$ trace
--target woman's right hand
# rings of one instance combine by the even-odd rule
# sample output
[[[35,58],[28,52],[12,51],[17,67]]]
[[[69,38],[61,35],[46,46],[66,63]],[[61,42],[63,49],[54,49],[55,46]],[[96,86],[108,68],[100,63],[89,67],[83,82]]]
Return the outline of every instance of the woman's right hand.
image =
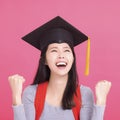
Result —
[[[15,75],[9,76],[8,79],[12,92],[13,104],[14,105],[18,105],[22,103],[21,101],[21,97],[23,84],[25,80],[24,77],[21,76],[17,74]]]

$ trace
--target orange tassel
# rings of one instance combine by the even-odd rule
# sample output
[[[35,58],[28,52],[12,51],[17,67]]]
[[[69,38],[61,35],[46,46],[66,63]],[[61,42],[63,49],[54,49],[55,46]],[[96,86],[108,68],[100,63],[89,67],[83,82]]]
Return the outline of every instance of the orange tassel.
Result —
[[[89,75],[89,71],[90,67],[89,69],[90,65],[90,39],[88,38],[87,45],[87,49],[86,53],[87,51],[86,56],[86,61],[85,74],[87,77]]]

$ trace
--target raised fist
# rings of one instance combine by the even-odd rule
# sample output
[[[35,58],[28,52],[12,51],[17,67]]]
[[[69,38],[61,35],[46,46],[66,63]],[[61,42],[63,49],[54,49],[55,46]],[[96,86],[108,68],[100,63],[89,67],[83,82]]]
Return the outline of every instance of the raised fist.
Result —
[[[15,75],[9,76],[8,79],[12,92],[13,102],[14,105],[21,104],[21,97],[23,84],[25,80],[24,77],[21,76],[17,74]]]
[[[97,101],[97,104],[101,105],[105,105],[107,96],[110,90],[111,86],[111,82],[110,82],[106,80],[101,80],[103,81],[99,81],[96,86],[95,89]]]

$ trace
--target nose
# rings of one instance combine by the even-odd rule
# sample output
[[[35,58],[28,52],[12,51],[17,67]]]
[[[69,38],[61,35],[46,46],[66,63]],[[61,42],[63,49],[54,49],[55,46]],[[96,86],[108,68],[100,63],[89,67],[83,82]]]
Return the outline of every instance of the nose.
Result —
[[[60,56],[57,58],[61,59],[64,59],[64,56]]]
[[[58,56],[59,59],[64,59],[64,56],[62,52],[60,52]]]

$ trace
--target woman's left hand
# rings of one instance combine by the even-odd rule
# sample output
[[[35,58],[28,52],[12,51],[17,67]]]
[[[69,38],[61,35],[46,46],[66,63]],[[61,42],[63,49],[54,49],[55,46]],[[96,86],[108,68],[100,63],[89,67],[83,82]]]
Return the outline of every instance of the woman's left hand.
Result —
[[[96,104],[99,105],[105,105],[106,103],[107,96],[110,90],[111,86],[111,82],[110,82],[106,80],[101,80],[103,81],[99,81],[96,86],[95,88],[96,96]]]

